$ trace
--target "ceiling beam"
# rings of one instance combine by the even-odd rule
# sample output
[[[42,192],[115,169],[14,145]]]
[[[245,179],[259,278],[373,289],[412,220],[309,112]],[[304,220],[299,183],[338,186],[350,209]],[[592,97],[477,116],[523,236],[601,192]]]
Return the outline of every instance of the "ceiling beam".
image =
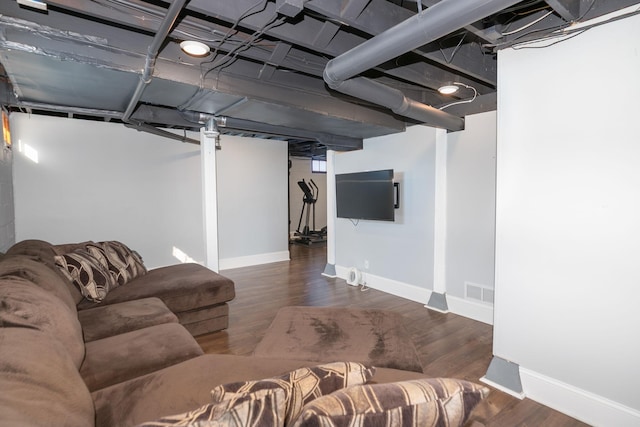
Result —
[[[136,45],[145,50],[148,44],[147,33],[155,33],[166,10],[160,7],[134,0],[126,2],[140,9],[132,14],[131,10],[108,7],[99,3],[80,0],[48,0],[47,4],[88,16],[123,26],[128,40],[136,38],[135,31],[143,31],[137,37],[143,41]],[[273,54],[273,47],[264,44],[252,47],[250,35],[239,32],[220,43],[229,30],[227,26],[191,16],[181,18],[169,35],[175,40],[195,39],[215,47],[217,51],[225,53],[235,50],[240,44],[244,45],[239,55],[260,62],[267,63]],[[279,65],[286,68],[315,76],[321,76],[327,58],[291,46],[289,54],[282,58]],[[71,21],[73,28],[86,28],[83,32],[94,34],[102,28],[101,24],[66,15],[50,11],[49,15],[39,19],[32,14],[29,18],[61,29]],[[119,33],[107,27],[103,32],[103,37],[108,37],[112,43],[117,43]],[[190,59],[185,56],[185,61]],[[15,12],[11,16],[17,16]]]
[[[370,1],[371,0],[345,0],[342,5],[340,15],[343,19],[351,21],[356,20],[364,10]]]
[[[238,59],[220,74],[210,74],[207,79],[211,88],[219,83],[221,92],[245,96],[260,100],[273,100],[283,105],[302,109],[338,119],[351,120],[397,130],[404,130],[404,123],[391,115],[362,105],[358,105],[336,96],[327,90],[322,80],[303,74],[288,73],[277,69],[273,71],[269,81],[258,79],[262,65],[256,62]],[[70,70],[77,65],[84,67],[100,67],[94,74],[94,79],[105,77],[107,69],[127,72],[134,76],[140,72],[144,63],[144,54],[129,51],[130,46],[146,46],[152,38],[148,35],[129,31],[126,36],[116,40],[108,37],[94,36],[71,32],[66,29],[51,28],[37,23],[19,20],[5,16],[0,16],[0,31],[12,41],[0,40],[0,47],[15,50],[23,49],[26,54],[42,56],[50,61],[60,61]],[[157,61],[154,77],[191,85],[194,94],[202,82],[199,61],[177,62],[171,58],[178,54],[179,48],[175,42],[169,42]],[[55,92],[56,71],[52,67],[47,73],[48,79],[29,79],[30,83],[37,81],[41,91]],[[281,49],[274,58],[278,61],[289,55],[284,55],[287,44],[283,43],[281,48],[272,48],[272,52]],[[153,102],[153,88],[143,95],[142,101]],[[83,102],[93,102],[88,97],[74,97]],[[175,97],[178,106],[187,100]],[[121,46],[113,44],[122,40],[128,43]],[[264,58],[265,62],[269,62],[272,55]],[[114,103],[107,108],[119,108]],[[87,108],[91,105],[74,105]],[[103,24],[95,24],[96,30]],[[17,84],[15,88],[19,91],[21,86]],[[79,20],[76,16],[68,19]]]
[[[226,117],[224,121],[225,125],[219,125],[221,130],[226,129],[278,136],[288,138],[293,138],[319,142],[327,146],[332,149],[338,149],[342,150],[347,149],[362,149],[362,138],[355,138],[329,134],[325,132],[312,131],[305,129],[300,129],[257,122],[249,120]],[[204,126],[195,119],[193,114],[185,114],[173,109],[163,108],[155,106],[143,105],[133,115],[132,119],[147,123],[163,123],[169,125],[190,128],[194,130]]]
[[[464,73],[487,84],[495,86],[496,82],[496,59],[489,55],[484,55],[479,45],[468,40],[458,45],[456,39],[452,46],[443,45],[438,42],[428,43],[421,47],[414,50],[416,54],[453,70]],[[305,7],[330,18],[340,19],[343,23],[373,36],[377,35],[415,15],[416,13],[385,0],[372,0],[368,2],[365,9],[358,17],[350,19],[341,14],[341,8],[342,0],[311,0],[306,3]]]
[[[493,26],[488,28],[479,28],[476,23],[468,25],[463,27],[463,28],[477,36],[479,38],[485,41],[490,43],[494,43],[501,37],[500,35]],[[442,0],[419,0],[424,6],[430,7],[440,2]]]
[[[366,40],[360,37],[342,30],[338,24],[330,21],[321,21],[306,17],[302,23],[280,25],[266,32],[291,44],[288,54],[280,62],[278,66],[320,77],[329,56],[336,56]],[[239,32],[219,46],[214,40],[221,40],[227,33],[230,27],[194,16],[183,16],[169,35],[173,38],[179,40],[190,38],[206,41],[220,52],[232,52],[241,42],[246,44],[236,55],[268,64],[274,48],[263,43],[259,47],[249,44],[252,35]],[[155,32],[164,13],[165,9],[137,0],[128,0],[126,4],[135,7],[135,14],[128,9],[109,7],[96,2],[88,2],[81,0],[50,0],[49,4],[60,8],[121,25],[147,33]],[[457,77],[453,72],[422,62],[404,63],[402,68],[382,67],[379,70],[388,75],[426,87],[436,89],[444,81],[460,81],[474,86],[481,93],[494,91],[493,82],[486,86],[470,80]],[[242,9],[245,5],[252,6],[255,2],[244,0],[239,0],[240,5],[236,7],[235,2],[215,2],[207,7],[216,8],[212,11],[198,10],[232,24],[236,22],[247,9]],[[440,46],[435,58],[445,62],[453,57],[457,62],[459,55],[464,54],[465,46],[457,47]],[[243,25],[254,31],[258,31],[266,25],[273,16],[266,13],[259,19],[253,16],[241,21]],[[85,24],[87,32],[95,32],[101,27],[98,23],[95,28],[88,20]],[[50,16],[43,17],[49,25],[56,14],[55,10],[51,11]],[[311,53],[310,50],[320,50],[320,55]],[[73,28],[81,27],[81,23],[77,21]],[[491,59],[483,57],[483,62]],[[300,50],[296,44],[305,48]],[[66,15],[63,19],[72,19]],[[487,66],[479,64],[482,69]],[[112,39],[112,35],[104,33]]]
[[[292,44],[319,51],[324,54],[335,57],[365,42],[367,38],[363,37],[352,31],[347,31],[340,28],[333,36],[327,45],[323,47],[313,44],[318,35],[326,31],[324,17],[329,17],[336,25],[344,21],[340,14],[341,1],[331,0],[311,0],[304,5],[306,9],[322,11],[323,18],[319,19],[307,14],[293,21],[287,21],[265,31],[265,35],[286,41]],[[208,0],[192,0],[187,4],[187,9],[231,23],[241,21],[242,26],[253,31],[259,31],[266,28],[276,17],[275,4],[268,2],[263,10],[251,14],[243,18],[243,14],[256,4],[254,0],[236,0],[232,2],[222,1],[212,2]],[[437,46],[436,51],[429,54],[429,59],[438,62],[440,66],[425,65],[432,68],[431,75],[440,75],[440,81],[452,81],[456,79],[457,74],[447,69],[453,70],[467,48],[463,46],[452,56],[451,47]],[[490,64],[493,58],[474,55],[474,61],[469,60],[467,66],[460,68],[465,70],[477,80],[484,81],[487,86],[495,87],[495,66]],[[381,70],[389,75],[419,84],[425,85],[424,80],[417,82],[411,80],[401,72],[393,69]],[[376,33],[368,25],[362,28],[354,27],[371,34]],[[368,15],[369,6],[360,16],[359,21]],[[475,64],[476,72],[470,69],[471,63]],[[327,1],[328,6],[321,6]],[[475,60],[481,60],[480,65]]]
[[[546,0],[547,4],[553,8],[565,21],[572,22],[580,17],[580,0]]]

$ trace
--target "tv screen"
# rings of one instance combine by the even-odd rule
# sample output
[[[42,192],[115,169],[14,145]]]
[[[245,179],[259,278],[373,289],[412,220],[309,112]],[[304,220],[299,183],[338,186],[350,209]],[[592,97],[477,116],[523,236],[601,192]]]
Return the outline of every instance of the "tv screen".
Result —
[[[336,197],[337,217],[342,218],[370,220],[394,221],[394,186],[393,179],[394,173],[393,169],[341,174],[336,174]]]

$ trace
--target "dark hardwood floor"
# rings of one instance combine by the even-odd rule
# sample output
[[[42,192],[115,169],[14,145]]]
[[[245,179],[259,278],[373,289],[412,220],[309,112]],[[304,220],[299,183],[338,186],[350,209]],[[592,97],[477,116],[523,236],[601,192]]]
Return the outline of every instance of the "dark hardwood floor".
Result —
[[[492,356],[492,326],[453,314],[443,314],[427,309],[421,304],[372,289],[365,291],[349,285],[342,279],[332,279],[321,275],[326,263],[326,247],[321,244],[314,246],[290,245],[291,261],[221,271],[221,273],[235,281],[236,297],[230,304],[230,324],[228,330],[200,336],[196,338],[206,353],[223,353],[241,355],[251,354],[280,308],[287,306],[345,306],[391,310],[402,314],[420,357],[425,375],[432,377],[454,377],[478,382],[485,373]],[[587,425],[528,399],[519,400],[493,388],[489,398],[477,407],[467,425],[472,426],[583,426]]]

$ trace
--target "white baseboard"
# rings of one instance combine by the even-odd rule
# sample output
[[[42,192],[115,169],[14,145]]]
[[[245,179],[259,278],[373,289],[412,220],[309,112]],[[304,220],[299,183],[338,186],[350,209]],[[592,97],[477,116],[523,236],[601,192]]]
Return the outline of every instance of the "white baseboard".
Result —
[[[367,286],[384,292],[404,298],[424,304],[428,303],[432,290],[370,274],[365,271],[361,271]],[[488,324],[493,324],[493,305],[478,303],[461,298],[446,295],[448,308],[448,312],[459,315]],[[350,267],[335,265],[337,277],[347,280],[349,273]],[[429,310],[434,308],[427,307]]]
[[[520,376],[526,397],[552,408],[593,426],[614,427],[640,426],[640,411],[634,409],[613,401],[527,369],[520,366]]]
[[[250,266],[290,260],[290,256],[289,251],[283,251],[277,252],[259,254],[240,257],[220,259],[219,264],[220,271],[221,270],[244,267]]]
[[[481,303],[453,296],[447,294],[446,296],[448,308],[450,312],[488,324],[493,326],[493,304]]]
[[[366,282],[366,286],[397,296],[425,304],[427,303],[432,291],[427,289],[401,282],[370,274],[365,271],[361,271],[363,281]],[[351,267],[346,267],[335,265],[337,277],[347,280],[349,273]]]

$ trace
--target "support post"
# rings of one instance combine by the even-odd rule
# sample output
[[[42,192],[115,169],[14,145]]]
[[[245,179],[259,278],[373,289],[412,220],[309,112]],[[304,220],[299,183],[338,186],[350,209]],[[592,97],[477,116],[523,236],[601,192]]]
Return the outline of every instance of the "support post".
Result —
[[[200,129],[201,165],[203,199],[203,217],[205,260],[205,266],[216,272],[219,272],[218,220],[217,197],[217,175],[216,152],[216,136],[205,134],[205,129],[204,127]]]
[[[335,224],[336,210],[335,206],[336,202],[335,185],[335,172],[334,167],[335,151],[331,150],[326,150],[326,167],[327,165],[326,178],[327,218],[327,263],[323,272],[322,275],[333,278],[337,276],[335,266]]]
[[[445,130],[439,129],[436,132],[435,178],[435,209],[434,232],[434,264],[433,291],[425,307],[446,313],[449,311],[446,296],[446,231],[447,221],[447,188],[446,184],[447,178],[447,134]]]

